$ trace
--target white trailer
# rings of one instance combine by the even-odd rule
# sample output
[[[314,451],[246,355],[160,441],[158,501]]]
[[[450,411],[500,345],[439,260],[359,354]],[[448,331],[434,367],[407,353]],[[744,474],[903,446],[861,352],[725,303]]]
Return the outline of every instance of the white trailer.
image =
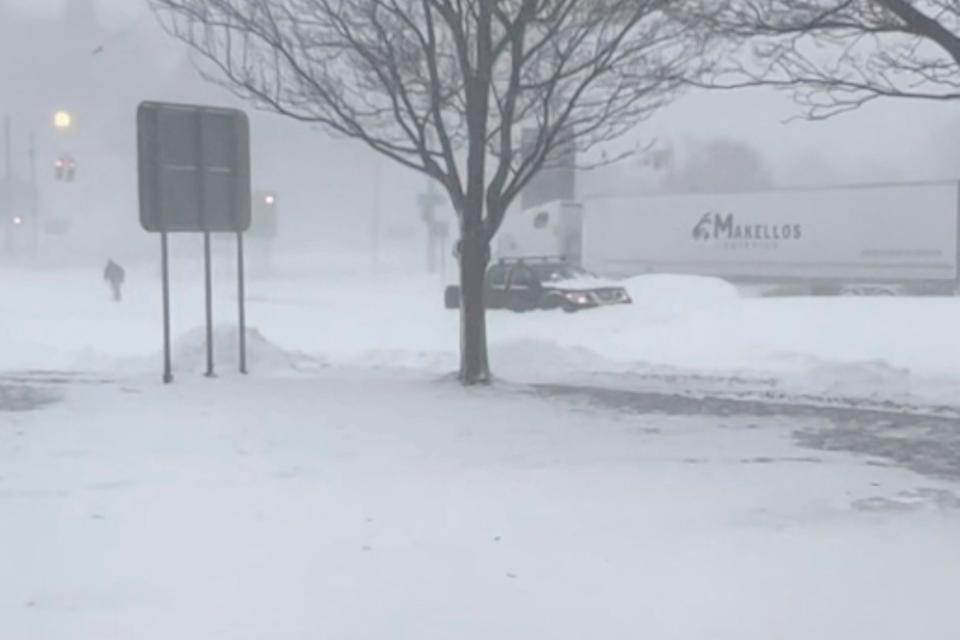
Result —
[[[563,201],[554,201],[523,211],[513,211],[509,212],[497,237],[496,252],[500,259],[513,259],[555,257],[562,258],[574,265],[581,265],[583,248],[583,207],[579,203]]]
[[[609,276],[628,276],[645,273],[678,273],[714,276],[737,282],[783,286],[821,294],[883,289],[890,292],[953,293],[957,290],[960,236],[960,182],[938,181],[890,184],[780,189],[751,192],[703,194],[673,194],[587,199],[582,203],[580,253],[584,267]],[[528,229],[536,218],[537,209],[516,216],[507,235],[514,239],[511,258],[522,254],[541,255],[550,250],[542,246],[517,246],[516,238],[525,236],[516,229]],[[559,211],[565,208],[554,202],[543,210]],[[567,254],[558,245],[552,253]],[[547,229],[540,229],[541,238],[549,236]]]

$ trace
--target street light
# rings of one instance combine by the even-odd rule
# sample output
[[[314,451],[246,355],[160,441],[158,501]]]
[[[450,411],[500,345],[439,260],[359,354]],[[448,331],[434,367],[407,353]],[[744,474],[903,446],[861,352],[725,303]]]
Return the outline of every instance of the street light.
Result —
[[[54,115],[54,127],[60,130],[65,130],[71,128],[73,121],[73,117],[69,112],[61,110]]]

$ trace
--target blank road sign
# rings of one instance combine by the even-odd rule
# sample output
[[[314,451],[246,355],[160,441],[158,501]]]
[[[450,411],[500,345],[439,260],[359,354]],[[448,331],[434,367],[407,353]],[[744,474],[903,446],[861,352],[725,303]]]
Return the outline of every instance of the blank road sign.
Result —
[[[248,119],[242,111],[211,107],[145,102],[138,108],[138,141],[140,220],[144,229],[153,232],[242,232],[249,228],[251,220],[251,187]]]

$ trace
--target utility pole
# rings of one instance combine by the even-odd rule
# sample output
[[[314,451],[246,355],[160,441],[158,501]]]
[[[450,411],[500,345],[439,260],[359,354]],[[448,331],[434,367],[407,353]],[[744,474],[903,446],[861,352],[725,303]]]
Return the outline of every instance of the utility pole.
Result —
[[[11,120],[9,116],[4,116],[4,146],[5,168],[5,176],[8,181],[13,177],[12,156],[11,124]]]
[[[421,217],[426,227],[427,239],[427,268],[430,273],[436,272],[437,243],[441,234],[435,213],[438,206],[443,203],[444,199],[437,191],[434,179],[428,178],[426,191],[421,193],[418,198],[421,211]]]
[[[40,236],[39,188],[38,186],[36,134],[31,132],[29,146],[30,174],[31,196],[31,223],[33,227],[33,249],[35,257],[39,254]]]
[[[4,169],[4,184],[0,186],[0,197],[9,198],[15,197],[12,181],[13,175],[11,128],[11,120],[9,116],[4,116],[3,127],[4,139],[3,143],[4,149],[4,158],[5,162]],[[12,228],[7,220],[3,220],[2,224],[5,230],[4,235],[4,248],[7,254],[12,253],[14,246],[14,240]]]
[[[375,161],[375,167],[372,220],[371,223],[371,241],[372,261],[375,268],[379,267],[380,257],[381,218],[382,214],[381,208],[382,176],[382,160],[378,156]]]
[[[37,158],[36,137],[36,133],[31,133],[29,143],[29,149],[28,151],[30,163],[30,182],[35,196],[37,195],[38,180],[37,171]],[[34,196],[34,207],[36,210],[36,202],[37,198]]]

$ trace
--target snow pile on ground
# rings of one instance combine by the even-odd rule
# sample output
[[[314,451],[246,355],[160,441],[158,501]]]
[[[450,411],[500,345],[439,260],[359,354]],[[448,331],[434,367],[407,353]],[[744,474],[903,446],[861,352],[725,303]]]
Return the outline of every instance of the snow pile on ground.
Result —
[[[554,380],[559,376],[567,376],[596,371],[606,371],[625,368],[583,347],[565,347],[554,342],[525,338],[492,340],[489,346],[489,355],[492,362],[496,363],[499,377],[520,381],[526,379]],[[392,350],[377,349],[369,351],[352,362],[352,366],[382,370],[406,370],[427,371],[438,375],[456,370],[459,366],[459,354],[454,344],[447,349],[418,351],[398,349]]]
[[[882,360],[848,363],[831,362],[818,358],[798,357],[807,364],[793,372],[781,374],[778,379],[779,387],[792,394],[841,399],[864,399],[878,404],[887,403],[906,405],[942,406],[960,410],[960,376],[940,375],[924,375]]]
[[[679,375],[692,385],[697,379],[774,381],[781,392],[960,405],[960,298],[760,298],[741,295],[736,288],[718,279],[672,275],[646,275],[625,280],[635,304],[575,313],[490,311],[488,318],[492,365],[497,376],[519,382],[605,378],[624,385]],[[279,260],[278,275],[253,276],[249,283],[248,318],[283,354],[264,355],[265,367],[289,367],[306,353],[323,362],[344,366],[415,369],[440,376],[457,368],[459,313],[443,309],[443,279],[439,276],[372,269],[367,258],[309,255]],[[69,368],[114,373],[124,362],[139,362],[140,371],[156,371],[161,337],[159,281],[153,265],[130,268],[124,303],[114,305],[96,270],[34,272],[23,270],[0,274],[6,296],[0,300],[0,369]],[[203,282],[185,279],[174,284],[172,312],[174,336],[203,323]],[[236,315],[235,285],[226,272],[217,284],[213,313],[217,324],[229,324]],[[223,369],[233,368],[235,334],[217,337]],[[203,368],[201,332],[184,350],[192,372]]]
[[[532,360],[514,372],[508,346],[528,335],[578,354],[567,359],[583,361],[580,372],[586,379],[606,375],[604,384],[625,385],[647,377],[663,382],[682,377],[691,386],[700,377],[738,386],[753,385],[758,390],[773,387],[780,393],[960,406],[960,340],[955,339],[953,326],[960,326],[960,298],[801,298],[779,299],[742,297],[734,286],[715,279],[686,276],[653,275],[633,278],[625,282],[634,300],[634,305],[593,310],[570,316],[546,313],[521,315],[490,313],[493,350],[504,355],[506,365],[496,362],[496,370],[531,381],[550,378],[558,372],[556,352],[539,371]]]
[[[618,364],[584,347],[559,345],[555,342],[525,338],[513,339],[493,341],[490,347],[490,358],[505,375],[514,378],[534,379],[541,376],[545,379],[553,379],[559,376],[567,376],[598,371],[606,371],[623,368]]]
[[[634,277],[622,281],[633,301],[633,311],[644,316],[649,321],[663,321],[694,314],[700,314],[737,303],[742,296],[736,287],[725,281],[715,278],[685,275],[655,274]]]
[[[267,373],[316,368],[320,366],[319,359],[300,353],[286,350],[269,341],[257,328],[248,328],[246,332],[246,352],[248,369],[261,373]],[[174,368],[179,371],[196,372],[206,372],[207,353],[206,340],[206,328],[197,327],[182,335],[174,341],[172,352]],[[213,332],[213,354],[216,367],[218,373],[236,372],[239,368],[239,329],[234,326],[217,326]],[[156,360],[160,361],[159,353]]]
[[[455,348],[448,349],[426,350],[391,349],[372,349],[352,359],[352,365],[363,369],[390,370],[407,370],[426,371],[438,374],[442,374],[456,371],[459,365],[459,355]]]
[[[909,369],[895,366],[883,360],[877,360],[851,363],[826,361],[821,358],[795,355],[791,358],[800,374],[794,373],[784,377],[794,388],[801,389],[805,386],[811,389],[831,388],[839,395],[849,395],[871,389],[904,392],[908,392],[913,381]]]

